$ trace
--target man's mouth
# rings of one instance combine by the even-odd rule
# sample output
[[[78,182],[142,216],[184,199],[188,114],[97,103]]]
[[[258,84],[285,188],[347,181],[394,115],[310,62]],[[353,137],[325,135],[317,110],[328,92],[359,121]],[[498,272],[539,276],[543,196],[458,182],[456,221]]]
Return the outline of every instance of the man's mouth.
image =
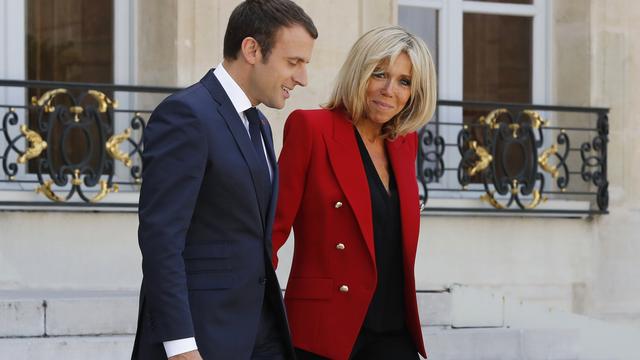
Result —
[[[288,87],[282,86],[281,89],[282,89],[284,98],[287,99],[290,97],[290,89],[286,88]]]

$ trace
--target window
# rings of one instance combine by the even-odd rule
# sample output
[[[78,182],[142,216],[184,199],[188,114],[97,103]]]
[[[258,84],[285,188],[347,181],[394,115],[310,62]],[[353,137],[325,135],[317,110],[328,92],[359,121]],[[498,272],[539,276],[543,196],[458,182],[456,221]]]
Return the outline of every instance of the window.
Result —
[[[135,76],[135,32],[134,21],[137,17],[137,2],[125,0],[108,0],[96,2],[77,0],[0,0],[0,47],[4,50],[0,56],[0,79],[131,84]],[[36,174],[32,160],[28,162],[29,166],[17,162],[16,151],[26,149],[27,143],[24,138],[9,151],[0,184],[2,199],[7,203],[38,203],[46,200],[42,194],[33,193],[33,184],[43,184],[43,179]],[[22,131],[20,127],[24,125],[30,130],[38,130],[34,116],[27,111],[32,96],[38,97],[48,89],[35,89],[31,86],[1,86],[0,91],[0,116],[13,116],[17,120],[4,130],[5,136],[0,137],[0,148],[7,149],[8,141],[15,141]],[[87,139],[95,135],[95,129],[83,129],[79,127],[66,132],[54,127],[49,133],[58,132],[53,141],[47,141],[47,148],[58,153],[51,162],[59,164],[66,161],[76,164],[84,162],[95,163],[96,155],[86,155],[91,145]],[[108,134],[122,133],[130,125],[131,113],[116,112],[111,119],[105,119],[104,123],[110,126]],[[116,99],[121,108],[132,109],[135,98],[133,93],[103,91],[109,98]],[[131,169],[117,162],[110,168],[106,168],[97,173],[130,179]],[[135,194],[110,194],[106,202],[135,203]],[[65,185],[55,184],[62,195],[70,186],[68,181]],[[89,193],[99,186],[82,182]],[[69,94],[77,94],[76,90],[68,89]],[[127,151],[125,142],[121,148]]]
[[[448,100],[536,103],[546,103],[547,72],[546,67],[546,0],[477,1],[455,0],[399,0],[398,23],[422,38],[437,58],[439,99]],[[430,182],[430,188],[443,191],[430,192],[430,197],[478,196],[462,192],[447,192],[446,189],[459,187],[455,166],[461,157],[456,146],[460,126],[476,124],[479,117],[488,111],[480,109],[440,106],[435,117],[427,127],[434,135],[442,135],[445,144],[443,158],[447,168],[441,169],[441,176],[435,176]],[[471,130],[472,139],[482,144],[482,133]],[[522,161],[517,153],[504,161],[511,162]],[[431,143],[427,146],[426,153],[437,151],[436,144]],[[434,166],[430,174],[437,174],[438,165],[427,161],[428,166]],[[451,123],[459,123],[459,127],[445,126]]]
[[[519,16],[466,13],[463,16],[463,101],[484,101],[518,103],[532,103],[532,21],[530,17]],[[486,113],[486,109],[464,107],[463,112],[463,124],[469,127],[471,134],[469,141],[474,141],[480,146],[486,146],[482,127],[478,125],[480,120]],[[503,176],[501,169],[506,169],[506,174],[515,174],[521,163],[529,161],[522,152],[508,151],[509,157],[505,159],[495,159],[499,176]],[[472,183],[480,183],[480,177],[477,175],[472,178]],[[499,116],[498,122],[505,120]],[[533,145],[527,142],[527,148]]]
[[[96,83],[113,83],[114,62],[113,49],[113,16],[114,8],[112,0],[93,1],[73,0],[28,0],[26,5],[27,13],[26,35],[27,53],[27,79],[32,80]],[[47,151],[52,154],[51,169],[59,169],[63,166],[73,166],[84,163],[94,169],[101,159],[95,145],[100,143],[97,126],[82,125],[70,127],[64,125],[65,119],[59,121],[48,123],[48,129],[51,133]],[[29,114],[29,128],[34,129],[43,128],[37,111],[31,110]],[[49,89],[29,88],[28,99],[39,98]],[[59,97],[55,104],[70,107],[74,105],[68,97]],[[38,162],[33,160],[29,164],[29,173],[38,173]],[[81,91],[69,90],[70,96],[80,101]],[[110,128],[113,124],[104,116],[98,119]],[[113,99],[113,92],[108,92],[107,96]]]

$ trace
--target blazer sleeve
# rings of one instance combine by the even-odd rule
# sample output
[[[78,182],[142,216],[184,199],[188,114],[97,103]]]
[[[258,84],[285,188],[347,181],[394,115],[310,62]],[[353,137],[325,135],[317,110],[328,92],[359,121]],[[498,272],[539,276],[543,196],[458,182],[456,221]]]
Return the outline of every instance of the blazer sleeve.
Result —
[[[166,100],[154,111],[144,132],[143,173],[143,182],[140,195],[138,240],[142,255],[143,287],[145,304],[155,340],[160,342],[177,339],[193,337],[194,333],[189,303],[184,261],[182,255],[185,245],[186,237],[206,167],[207,157],[207,143],[199,122],[191,109],[180,101]]]
[[[312,133],[310,121],[305,111],[297,110],[290,114],[284,126],[283,145],[278,162],[279,174],[279,194],[272,234],[273,248],[272,259],[274,268],[277,268],[278,262],[277,252],[284,244],[288,238],[294,221],[298,212],[305,188],[307,169],[311,157],[312,145]]]

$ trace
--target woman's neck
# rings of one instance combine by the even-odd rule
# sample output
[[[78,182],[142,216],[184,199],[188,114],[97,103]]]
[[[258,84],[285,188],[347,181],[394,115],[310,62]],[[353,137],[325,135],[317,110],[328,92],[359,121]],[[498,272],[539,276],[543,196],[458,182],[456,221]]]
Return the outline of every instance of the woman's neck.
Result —
[[[364,120],[359,122],[355,125],[361,137],[367,142],[371,144],[374,144],[382,139],[382,126],[378,126],[377,124],[373,124],[366,120]]]

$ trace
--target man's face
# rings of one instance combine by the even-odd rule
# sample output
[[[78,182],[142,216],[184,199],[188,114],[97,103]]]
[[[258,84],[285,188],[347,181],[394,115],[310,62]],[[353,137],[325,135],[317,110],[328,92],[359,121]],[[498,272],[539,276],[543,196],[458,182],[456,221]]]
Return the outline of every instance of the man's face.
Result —
[[[286,99],[290,97],[290,92],[296,85],[307,86],[307,72],[306,67],[310,60],[313,47],[315,41],[301,25],[295,25],[290,27],[282,27],[277,31],[274,44],[266,62],[263,57],[261,51],[259,51],[250,81],[251,101],[254,105],[261,103],[269,107],[280,109],[284,107]]]

